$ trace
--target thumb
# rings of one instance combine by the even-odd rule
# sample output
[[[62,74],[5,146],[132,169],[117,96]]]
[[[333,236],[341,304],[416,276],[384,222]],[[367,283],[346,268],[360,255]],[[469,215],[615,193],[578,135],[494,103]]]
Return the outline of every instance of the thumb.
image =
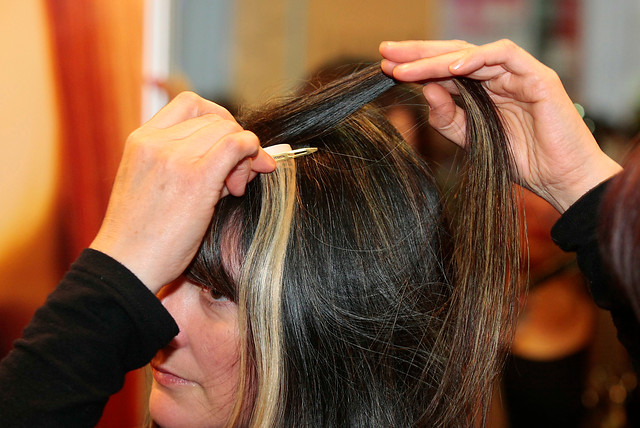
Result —
[[[464,145],[466,119],[464,111],[459,107],[455,103],[449,92],[440,85],[436,83],[429,83],[423,89],[423,93],[429,106],[429,123],[433,128],[446,138],[460,146]]]
[[[250,180],[252,171],[252,162],[251,158],[245,158],[235,166],[225,180],[226,188],[228,189],[229,193],[235,196],[240,196],[244,193],[246,185]]]

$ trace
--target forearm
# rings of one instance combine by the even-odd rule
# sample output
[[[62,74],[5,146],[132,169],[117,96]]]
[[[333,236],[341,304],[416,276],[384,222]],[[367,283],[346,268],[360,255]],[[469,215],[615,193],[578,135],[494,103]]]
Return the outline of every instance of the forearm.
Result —
[[[94,426],[100,417],[107,399],[122,387],[125,373],[146,364],[159,348],[167,344],[177,332],[177,326],[158,300],[133,274],[113,259],[93,250],[85,250],[41,308],[36,313],[21,339],[15,343],[15,348],[0,364],[0,419],[12,426],[38,426],[39,422],[46,421],[48,426]]]

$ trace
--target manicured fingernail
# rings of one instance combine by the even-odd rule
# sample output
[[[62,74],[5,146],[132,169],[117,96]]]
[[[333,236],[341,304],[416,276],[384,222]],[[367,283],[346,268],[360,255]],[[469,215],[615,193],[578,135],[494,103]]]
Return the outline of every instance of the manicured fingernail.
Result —
[[[464,60],[465,59],[461,58],[450,64],[449,69],[452,70],[457,70],[464,64]]]
[[[384,58],[381,62],[381,68],[384,73],[391,76],[393,73],[394,68],[394,64],[390,63],[388,60],[384,60]]]

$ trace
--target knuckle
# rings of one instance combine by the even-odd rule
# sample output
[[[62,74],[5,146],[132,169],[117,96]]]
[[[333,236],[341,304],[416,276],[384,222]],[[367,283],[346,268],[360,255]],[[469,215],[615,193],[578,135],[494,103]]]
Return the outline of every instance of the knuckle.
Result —
[[[255,133],[252,132],[247,130],[243,130],[242,133],[244,137],[247,141],[252,147],[255,146],[256,148],[260,146],[260,141],[258,137]]]
[[[560,82],[558,75],[551,68],[547,68],[539,73],[532,73],[529,78],[526,84],[529,89],[534,93],[543,98],[547,96],[552,89],[556,82]]]
[[[234,134],[230,134],[224,137],[225,149],[232,154],[236,155],[242,152],[243,146],[242,139],[237,136],[239,135]]]
[[[125,151],[135,158],[141,161],[155,163],[161,161],[164,151],[167,146],[160,141],[154,133],[145,132],[142,128],[131,133],[128,138],[125,145]]]
[[[242,132],[243,128],[236,122],[229,120],[224,120],[223,123],[224,128],[229,132],[232,133]]]
[[[226,120],[221,120],[218,116],[217,120],[212,120],[206,127],[205,135],[210,136],[217,141],[224,139],[234,134],[241,132],[242,128],[234,122]]]
[[[199,108],[202,98],[195,93],[191,91],[183,91],[176,96],[170,103],[177,106],[182,110],[190,112],[192,116],[196,114]]]
[[[235,155],[244,155],[250,152],[257,150],[259,145],[259,142],[256,136],[252,133],[248,131],[244,131],[242,132],[230,134],[225,137],[225,143],[227,147],[227,150],[229,150]]]
[[[182,103],[189,104],[197,103],[200,99],[200,97],[195,93],[191,91],[184,91],[180,93],[175,97],[175,101],[178,102]]]
[[[150,145],[150,139],[144,129],[140,128],[130,133],[126,141],[126,147],[131,150],[140,151],[147,146]]]
[[[126,140],[126,144],[129,145],[134,145],[141,137],[142,132],[143,134],[142,128],[138,128],[130,133],[127,138]]]
[[[223,117],[217,113],[207,113],[200,116],[198,116],[198,120],[202,122],[205,127],[212,132],[222,133],[222,134],[242,131],[243,129],[238,123],[232,120],[227,119]]]
[[[197,117],[197,120],[201,122],[206,126],[215,125],[223,127],[224,126],[224,119],[219,116],[218,114],[214,113],[207,113]]]
[[[505,38],[501,39],[497,43],[500,47],[508,51],[514,51],[518,49],[519,49],[519,47],[516,43],[509,39]]]
[[[469,47],[472,46],[470,43],[464,40],[460,39],[454,39],[452,41],[454,45],[455,46],[459,49],[464,49]]]
[[[543,65],[543,74],[542,72],[543,77],[552,82],[556,82],[560,83],[560,79],[561,80],[559,76],[555,70],[545,65]]]

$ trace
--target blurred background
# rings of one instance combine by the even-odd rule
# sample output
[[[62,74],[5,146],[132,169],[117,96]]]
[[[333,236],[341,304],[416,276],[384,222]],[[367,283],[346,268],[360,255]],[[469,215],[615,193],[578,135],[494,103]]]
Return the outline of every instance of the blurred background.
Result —
[[[0,0],[0,186],[3,202],[0,208],[0,356],[8,353],[11,344],[81,250],[90,244],[99,227],[126,136],[181,90],[189,89],[231,108],[256,105],[272,97],[295,91],[320,70],[350,61],[377,61],[380,40],[458,38],[478,44],[510,37],[559,73],[572,98],[586,109],[585,119],[607,151],[622,161],[638,128],[640,113],[640,2],[623,0],[399,0],[75,0]],[[632,427],[636,380],[607,315],[592,306],[573,258],[555,250],[547,234],[558,215],[543,202],[525,194],[531,255],[530,299],[519,329],[505,379],[498,391],[491,423],[492,427],[527,426]],[[131,374],[124,390],[110,401],[100,427],[139,427],[144,414],[144,378],[139,372]],[[429,132],[417,133],[426,121],[426,110],[413,108],[409,125],[396,124],[436,168],[445,168],[455,150]]]

